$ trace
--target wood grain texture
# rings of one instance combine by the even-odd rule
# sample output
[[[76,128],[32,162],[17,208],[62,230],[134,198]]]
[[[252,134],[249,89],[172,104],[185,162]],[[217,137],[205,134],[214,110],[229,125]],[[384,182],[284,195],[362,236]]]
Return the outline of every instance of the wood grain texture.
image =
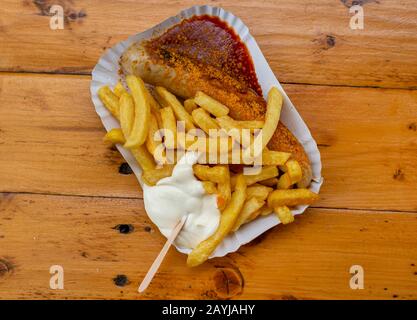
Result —
[[[279,226],[227,257],[214,259],[200,267],[194,269],[186,267],[184,255],[171,250],[156,277],[144,295],[137,294],[137,287],[165,240],[146,217],[141,200],[127,199],[110,199],[64,196],[23,195],[1,194],[0,199],[0,263],[8,266],[7,270],[0,273],[0,298],[36,298],[69,299],[104,298],[164,299],[175,298],[206,299],[218,298],[251,299],[276,299],[365,298],[380,299],[385,298],[416,299],[417,285],[417,240],[415,236],[417,225],[417,214],[319,209],[309,209],[304,215],[297,217],[295,223],[287,226]],[[349,268],[355,264],[361,265],[365,271],[365,290],[351,290],[349,286]],[[56,264],[63,266],[65,283],[64,290],[49,290],[49,267]],[[132,224],[134,231],[123,235],[113,227],[119,224]],[[229,295],[226,287],[229,282]]]
[[[120,166],[124,161],[117,151],[101,141],[105,132],[90,100],[89,78],[83,76],[23,75],[10,74],[0,76],[0,192],[23,192],[116,197],[142,197],[135,175],[124,175],[119,173]],[[333,87],[302,85],[285,85],[286,90],[309,127],[319,146],[323,161],[323,175],[325,179],[321,201],[315,205],[322,207],[390,210],[417,211],[417,170],[415,163],[417,140],[417,92],[408,90]]]
[[[281,1],[212,1],[207,4],[225,8],[241,18],[249,27],[274,71],[282,82],[357,86],[373,86],[403,88],[417,88],[417,8],[414,0],[396,1],[364,1],[365,28],[361,30],[350,30],[349,23],[351,16],[349,9],[352,1],[314,0],[302,1],[295,0]],[[147,29],[186,8],[202,3],[198,1],[145,1],[127,0],[123,1],[97,0],[79,1],[75,0],[39,1],[23,0],[3,0],[0,10],[0,42],[5,44],[0,52],[0,70],[60,73],[89,73],[102,53],[109,47],[133,34]],[[51,30],[49,26],[49,6],[56,3],[64,5],[66,22],[64,30]]]
[[[90,81],[89,77],[70,76],[9,75],[0,77],[0,144],[1,190],[8,192],[32,192],[87,195],[141,197],[137,180],[134,175],[119,175],[119,168],[124,161],[117,149],[103,142],[105,131],[90,99],[89,86]]]

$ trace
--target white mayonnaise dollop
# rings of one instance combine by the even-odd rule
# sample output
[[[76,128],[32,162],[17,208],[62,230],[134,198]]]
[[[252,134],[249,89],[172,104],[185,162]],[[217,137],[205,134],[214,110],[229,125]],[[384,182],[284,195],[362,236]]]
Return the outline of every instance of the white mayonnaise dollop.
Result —
[[[195,178],[192,167],[198,160],[198,154],[195,152],[187,152],[178,162],[174,168],[172,176],[162,179],[154,186],[144,186],[143,190],[144,194],[144,202],[147,213],[150,218],[164,236],[168,237],[174,228],[184,215],[188,215],[187,220],[180,233],[175,240],[175,244],[179,247],[193,249],[202,241],[211,236],[218,228],[220,217],[220,213],[217,206],[216,196],[206,194],[202,183]]]

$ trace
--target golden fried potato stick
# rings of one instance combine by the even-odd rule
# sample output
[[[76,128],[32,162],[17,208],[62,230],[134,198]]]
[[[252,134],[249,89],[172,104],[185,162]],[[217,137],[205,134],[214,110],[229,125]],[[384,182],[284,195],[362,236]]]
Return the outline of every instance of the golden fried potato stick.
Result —
[[[258,182],[262,183],[265,180],[278,176],[278,171],[277,167],[273,166],[269,166],[267,167],[263,167],[260,173],[259,173],[255,175],[246,175],[244,176],[247,186],[253,185],[254,184]],[[231,177],[231,182],[232,188],[233,188],[236,182],[236,176]]]
[[[247,121],[241,120],[235,120],[237,125],[241,128],[250,129],[259,129],[263,128],[264,125],[264,121],[260,120],[245,120]]]
[[[269,207],[267,206],[269,205],[265,205],[260,209],[259,216],[265,216],[271,214],[273,211],[273,209]]]
[[[248,198],[244,204],[242,209],[237,219],[233,228],[233,231],[236,232],[247,220],[252,214],[263,207],[265,203],[266,202],[255,197],[250,197],[252,198]]]
[[[285,173],[279,177],[277,184],[276,182],[277,189],[281,189],[283,190],[288,189],[290,188],[292,184],[290,176],[289,177],[288,173]]]
[[[247,219],[245,223],[247,223],[254,220],[255,219],[260,216],[265,216],[271,214],[273,211],[273,209],[268,207],[266,203],[263,207],[256,211]]]
[[[142,169],[145,171],[154,169],[156,165],[154,160],[151,154],[147,150],[143,144],[142,146],[130,149],[130,151]],[[104,140],[115,144],[125,144],[126,141],[124,137],[123,133],[121,129],[112,129],[105,135]]]
[[[216,117],[220,117],[225,116],[229,113],[229,108],[224,105],[211,97],[200,91],[198,92],[197,92],[194,98],[194,102],[198,105],[203,108],[207,111],[212,114]]]
[[[268,197],[268,206],[272,208],[283,206],[294,206],[303,204],[305,205],[313,203],[319,199],[319,195],[307,189],[291,189],[287,190],[276,190],[271,193]]]
[[[153,111],[151,112],[155,117],[157,121],[158,126],[161,130],[163,127],[163,123],[161,113],[160,111],[162,108],[161,109],[157,111]]]
[[[150,104],[151,110],[151,111],[157,113],[161,108],[160,102],[155,99],[154,94],[151,93],[151,89],[155,94],[156,97],[157,95],[157,93],[155,93],[155,90],[156,89],[147,87],[148,90],[147,91]]]
[[[165,108],[170,107],[170,106],[165,99],[164,100],[158,92],[157,91],[155,87],[153,90],[154,95],[153,95],[155,99],[160,107],[161,108]]]
[[[122,144],[122,146],[125,142],[125,138],[121,129],[114,128],[107,132],[103,139],[105,142],[109,142],[113,144]]]
[[[273,191],[273,188],[258,184],[255,184],[247,188],[247,198],[255,197],[261,200],[266,200],[269,194],[269,193]]]
[[[276,188],[278,181],[278,179],[276,178],[271,178],[261,181],[259,181],[259,183],[265,186],[269,187]]]
[[[280,92],[276,87],[272,87],[268,94],[267,108],[265,116],[265,122],[262,129],[262,135],[258,135],[251,146],[245,150],[245,158],[255,157],[260,155],[255,153],[257,148],[254,146],[263,146],[258,150],[263,150],[266,146],[272,137],[277,128],[279,121],[283,102],[283,98]]]
[[[278,189],[286,189],[290,188],[290,186],[299,182],[302,178],[302,170],[297,160],[291,159],[286,162],[284,166],[279,166],[279,168],[285,172],[279,179],[277,186]]]
[[[287,161],[285,165],[286,169],[286,171],[291,179],[292,184],[298,183],[302,178],[302,170],[300,165],[297,160],[291,159]]]
[[[257,162],[255,162],[264,166],[282,166],[290,158],[291,154],[286,152],[274,151],[264,149],[262,153],[262,157],[261,161]],[[229,163],[238,164],[238,163],[243,164],[249,165],[254,163],[256,159],[252,159],[248,162],[244,162],[240,154],[240,157],[233,157],[232,153],[228,154]]]
[[[219,126],[213,118],[211,118],[207,111],[202,108],[196,108],[192,113],[192,117],[197,126],[201,128],[202,130],[208,134],[209,134],[210,130],[217,130],[221,128]]]
[[[193,171],[199,180],[206,181],[211,181],[215,183],[222,183],[228,180],[228,178],[230,174],[228,169],[227,166],[218,165],[213,167],[210,167],[205,165],[195,164],[193,167]]]
[[[262,165],[267,166],[278,166],[286,163],[290,157],[291,153],[276,151],[268,150],[264,150],[262,153]]]
[[[160,112],[162,120],[165,138],[164,136],[164,143],[167,149],[176,149],[177,145],[177,131],[176,120],[172,108],[168,107],[164,108],[162,108]]]
[[[229,116],[225,115],[226,116],[216,117],[215,121],[218,123],[221,128],[225,129],[225,131],[230,131],[233,129],[237,130],[241,129],[236,120],[235,120]]]
[[[245,141],[242,136],[242,129],[237,123],[237,121],[226,115],[227,116],[218,117],[217,116],[216,121],[221,128],[224,129],[227,134],[232,137],[235,141],[239,142],[242,146],[247,147],[251,146],[250,145],[250,140],[253,140],[253,136],[251,133],[249,141]]]
[[[120,123],[121,127],[124,137],[129,137],[130,134],[133,126],[135,109],[133,100],[131,96],[126,92],[121,95],[121,96],[119,100],[120,110]]]
[[[126,89],[124,87],[120,81],[119,81],[114,88],[114,90],[113,90],[115,95],[119,98],[125,93],[127,93]]]
[[[189,255],[187,261],[187,265],[191,267],[199,265],[208,259],[211,254],[226,236],[229,234],[233,227],[239,214],[243,207],[246,197],[246,184],[243,175],[239,175],[237,178],[235,191],[233,193],[230,201],[228,205],[221,215],[219,226],[215,233],[207,239],[203,241],[195,248],[192,251]]]
[[[104,105],[111,113],[116,119],[119,119],[119,98],[112,92],[108,86],[104,86],[99,89],[98,94],[98,95],[100,99]]]
[[[283,224],[288,224],[294,221],[294,216],[291,211],[287,206],[280,206],[274,208],[274,211],[281,222]]]
[[[218,191],[219,194],[222,199],[218,203],[219,210],[222,211],[226,207],[229,202],[231,198],[231,190],[230,177],[230,173],[228,165],[221,165],[221,167],[225,168],[225,175],[223,181],[219,182],[218,183],[217,187]]]
[[[207,153],[206,159],[208,162],[209,158],[208,155],[211,154],[218,155],[222,153],[225,154],[226,160],[228,156],[229,158],[228,152],[232,150],[233,146],[233,142],[232,138],[226,136],[210,137],[203,137],[201,136],[197,137],[188,133],[187,133],[185,137],[185,145],[183,145],[183,141],[179,141],[181,146],[188,151],[203,152]],[[216,156],[215,159],[219,159]]]
[[[143,181],[148,185],[153,186],[157,184],[161,179],[172,176],[173,168],[174,170],[174,165],[168,164],[167,164],[159,168],[157,168],[149,170],[143,171],[142,176]]]
[[[184,101],[184,107],[189,114],[191,114],[193,110],[197,109],[198,107],[196,103],[195,103],[193,99],[188,99]]]
[[[149,129],[147,138],[146,143],[146,147],[149,152],[155,157],[155,151],[158,147],[158,146],[162,144],[162,138],[159,133],[159,128],[158,124],[157,119],[153,112],[151,112],[150,120],[149,125]],[[159,136],[160,139],[156,138]]]
[[[141,146],[131,149],[130,150],[136,160],[144,172],[154,169],[156,165],[153,157],[148,151],[144,145],[141,145]]]
[[[178,100],[175,95],[174,95],[162,87],[157,87],[156,90],[160,97],[171,107],[175,114],[176,118],[180,121],[184,121],[185,123],[185,127],[186,131],[190,130],[195,128],[193,119],[189,113],[188,113],[184,107]]]
[[[205,190],[206,193],[209,194],[214,194],[218,193],[218,191],[214,182],[210,181],[201,181]]]
[[[139,78],[129,74],[126,78],[126,81],[129,87],[134,101],[135,109],[135,116],[133,126],[130,134],[124,146],[126,148],[133,148],[138,147],[144,144],[146,140],[149,126],[149,122],[151,109],[150,104],[150,94],[147,90],[143,81]]]

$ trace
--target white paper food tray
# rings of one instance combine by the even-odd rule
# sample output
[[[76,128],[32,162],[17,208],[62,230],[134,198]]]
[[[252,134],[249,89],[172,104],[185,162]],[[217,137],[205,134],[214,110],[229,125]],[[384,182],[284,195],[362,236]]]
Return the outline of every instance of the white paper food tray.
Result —
[[[309,130],[273,73],[255,40],[251,35],[247,26],[237,17],[221,8],[208,6],[194,6],[181,12],[177,15],[168,19],[152,28],[132,36],[109,49],[102,55],[92,72],[92,80],[90,89],[95,109],[107,131],[119,127],[119,123],[102,104],[97,94],[100,87],[104,85],[114,86],[120,80],[119,69],[119,59],[123,52],[133,43],[159,35],[172,26],[187,18],[197,15],[205,15],[216,16],[229,25],[246,45],[253,60],[258,80],[265,98],[270,88],[274,85],[280,89],[284,97],[284,103],[280,119],[296,137],[304,148],[310,160],[313,173],[313,180],[310,187],[312,191],[318,193],[323,182],[321,175],[321,159],[317,145]],[[210,257],[220,257],[235,251],[241,246],[251,241],[269,229],[280,223],[276,215],[272,214],[257,219],[243,226],[236,232],[227,236]],[[118,149],[132,169],[141,184],[141,170],[131,153],[119,145]],[[303,213],[308,206],[304,205],[296,207],[292,212],[296,215]],[[190,249],[176,247],[180,252],[188,254]]]

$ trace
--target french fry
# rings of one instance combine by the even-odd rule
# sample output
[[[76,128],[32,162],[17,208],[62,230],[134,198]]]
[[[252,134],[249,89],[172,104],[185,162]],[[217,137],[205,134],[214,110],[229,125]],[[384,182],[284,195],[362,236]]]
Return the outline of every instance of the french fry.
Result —
[[[113,90],[115,95],[119,98],[124,94],[127,93],[126,89],[124,87],[120,81],[119,81],[114,88],[114,90]]]
[[[213,118],[211,118],[207,111],[202,108],[196,108],[192,113],[192,117],[197,126],[201,128],[202,130],[208,134],[211,129],[217,130],[221,128],[219,126]]]
[[[198,137],[200,138],[193,137],[187,133],[186,137],[190,137],[191,138],[185,141],[185,149],[188,151],[205,152],[208,154],[219,154],[223,151],[225,153],[229,151],[233,148],[233,140],[229,137]]]
[[[253,175],[247,175],[245,176],[246,184],[249,186],[262,181],[278,176],[278,171],[277,167],[273,166],[269,166],[267,167],[263,167],[261,172],[259,174]]]
[[[241,129],[237,123],[238,122],[229,116],[225,115],[226,116],[216,117],[215,121],[219,124],[219,126],[222,128],[226,131],[230,131],[233,129],[237,130]]]
[[[231,195],[230,172],[228,167],[229,166],[225,165],[220,167],[226,168],[225,173],[225,174],[222,181],[218,182],[217,188],[218,192],[221,197],[223,201],[219,204],[219,208],[221,212],[226,206],[230,200],[231,196]]]
[[[218,117],[217,116],[216,121],[221,128],[224,129],[227,134],[231,136],[234,140],[239,142],[242,146],[247,147],[251,146],[250,145],[250,139],[249,140],[249,141],[244,140],[242,136],[242,131],[241,129],[234,119],[226,115],[227,116]],[[252,134],[250,138],[252,138],[254,138]]]
[[[126,92],[121,94],[121,96],[119,100],[120,110],[120,123],[121,127],[124,137],[129,137],[130,134],[133,126],[135,109],[133,100],[131,96]]]
[[[181,157],[183,155],[179,153],[178,150],[172,149],[166,149],[162,151],[162,156],[160,159],[157,157],[155,157],[156,161],[160,163],[172,164],[176,164],[178,160],[180,160]]]
[[[149,125],[149,129],[147,138],[146,143],[146,147],[149,152],[155,157],[155,151],[162,142],[162,137],[160,137],[159,132],[159,128],[158,124],[157,119],[153,112],[151,112],[150,120]],[[159,134],[160,139],[157,139],[157,138]]]
[[[157,121],[158,126],[160,129],[163,128],[163,123],[160,110],[156,111],[153,111],[152,113],[155,117]],[[160,109],[162,109],[161,107]]]
[[[200,91],[199,90],[194,98],[194,102],[201,107],[216,117],[226,116],[229,112],[229,108],[224,105],[211,97]]]
[[[261,184],[268,187],[276,188],[278,181],[278,179],[276,178],[269,178],[271,179],[267,179],[259,182]]]
[[[273,211],[274,210],[266,205],[260,209],[260,211],[259,215],[261,216],[265,216],[271,214]]]
[[[132,154],[135,158],[138,163],[144,171],[151,170],[155,168],[155,162],[152,156],[145,147],[144,145],[137,147],[130,150]],[[112,129],[105,135],[104,140],[111,142],[115,144],[125,144],[126,142],[125,138],[121,129]]]
[[[146,88],[144,82],[138,77],[131,75],[126,76],[126,81],[130,89],[133,99],[135,107],[135,117],[131,133],[127,139],[124,148],[133,148],[138,147],[145,143],[147,136],[149,124],[150,112],[150,101],[149,99],[150,95]]]
[[[245,120],[247,121],[240,120],[236,120],[236,124],[241,128],[252,129],[261,129],[264,125],[264,121],[260,120]]]
[[[286,174],[288,174],[291,180],[291,183],[294,184],[299,182],[302,178],[302,170],[297,160],[291,159],[286,162],[285,166],[287,170],[286,169]]]
[[[303,204],[307,205],[312,203],[319,199],[319,194],[314,193],[307,189],[290,189],[288,190],[276,190],[270,193],[268,197],[268,206],[272,208],[283,206],[294,206]]]
[[[156,95],[157,97],[157,93],[155,93],[155,89],[153,88],[147,87],[146,93],[147,92],[150,105],[152,111],[156,113],[161,109],[161,106],[159,102],[155,98]],[[152,94],[151,92],[152,89]]]
[[[119,99],[111,90],[108,86],[102,86],[98,91],[98,95],[100,99],[104,105],[116,119],[119,119]]]
[[[193,171],[199,180],[207,181],[211,181],[215,183],[222,183],[227,181],[230,174],[228,168],[225,166],[219,165],[212,167],[210,167],[205,165],[195,164],[193,167]]]
[[[288,173],[286,172],[282,175],[281,175],[277,183],[277,189],[289,189],[292,184],[291,179]]]
[[[210,181],[202,181],[203,187],[204,188],[206,193],[209,194],[216,194],[218,191],[214,182]]]
[[[280,206],[274,208],[274,211],[281,222],[283,224],[288,224],[294,221],[294,217],[290,209],[286,206]]]
[[[191,112],[198,108],[197,104],[195,103],[193,99],[188,99],[184,101],[184,107],[189,114],[193,113]]]
[[[287,168],[285,164],[281,164],[283,165],[278,165],[279,170],[285,173],[286,171],[287,173]]]
[[[258,184],[256,184],[247,188],[247,198],[255,197],[261,200],[266,200],[269,194],[269,193],[273,191],[273,188]]]
[[[144,170],[142,174],[142,178],[144,182],[148,185],[153,186],[157,184],[161,179],[171,176],[174,168],[174,165],[167,165],[169,164],[165,165],[160,168],[156,168],[148,170]]]
[[[215,233],[207,239],[198,244],[189,255],[187,261],[187,265],[191,267],[199,265],[208,259],[208,258],[215,249],[233,228],[246,199],[246,186],[244,177],[241,175],[237,177],[235,192],[234,190],[230,201],[226,208],[221,214],[219,226]]]
[[[156,100],[161,108],[165,108],[170,107],[170,106],[166,100],[162,97],[161,96],[154,87],[154,91],[153,89],[154,96]]]
[[[175,149],[177,144],[177,132],[176,121],[172,108],[168,107],[160,109],[163,126],[165,138],[164,142],[167,149]]]
[[[117,128],[114,128],[107,132],[103,139],[104,141],[109,142],[113,144],[122,144],[122,146],[125,142],[125,139],[122,130]]]
[[[131,152],[142,169],[145,171],[153,170],[154,169],[156,165],[153,157],[148,151],[144,145],[141,145],[141,146],[130,149]]]
[[[277,151],[265,150],[262,153],[262,165],[269,166],[279,166],[284,164],[287,162],[291,155],[291,153]]]
[[[266,146],[272,137],[278,125],[283,101],[283,97],[279,91],[276,87],[272,87],[268,94],[267,108],[265,116],[265,122],[262,129],[262,135],[258,135],[251,146],[245,150],[245,158],[256,157],[260,154],[255,153],[257,148],[254,146],[261,146],[259,150],[263,150]]]
[[[186,111],[184,107],[173,94],[168,91],[164,88],[162,87],[157,87],[156,90],[157,92],[166,102],[173,110],[177,119],[180,121],[184,121],[185,123],[185,128],[187,131],[192,129],[195,128],[194,124],[193,119],[190,114]]]
[[[242,224],[244,224],[251,215],[256,211],[262,208],[265,203],[266,202],[255,197],[250,197],[252,198],[248,198],[244,204],[242,209],[237,219],[233,228],[234,232],[238,230]]]
[[[263,208],[259,209],[254,212],[248,217],[244,223],[245,224],[250,222],[254,220],[259,216],[260,216],[260,214],[262,209]]]
[[[289,189],[291,185],[292,185],[299,182],[302,178],[302,171],[301,167],[297,161],[292,159],[286,162],[284,166],[279,166],[280,170],[284,171],[284,173],[279,179],[277,186],[278,189]]]
[[[255,163],[261,164],[265,166],[280,166],[280,169],[284,163],[290,158],[291,154],[286,152],[274,151],[267,150],[265,149],[262,154],[262,157],[259,162]],[[242,160],[242,155],[240,154],[238,159],[239,163],[244,164],[242,163],[249,165],[249,164],[253,164],[257,159],[250,159],[248,160],[252,160],[248,162],[246,158],[244,163],[243,159]],[[229,154],[229,164],[236,160],[232,157],[232,154]],[[235,165],[236,163],[237,162],[233,162]]]
[[[247,186],[250,186],[258,182],[263,183],[264,181],[274,177],[278,176],[278,171],[277,167],[273,166],[269,166],[267,167],[263,167],[260,173],[255,175],[244,175]],[[232,189],[234,188],[236,181],[236,177],[238,176],[232,176],[231,179],[231,183]]]

